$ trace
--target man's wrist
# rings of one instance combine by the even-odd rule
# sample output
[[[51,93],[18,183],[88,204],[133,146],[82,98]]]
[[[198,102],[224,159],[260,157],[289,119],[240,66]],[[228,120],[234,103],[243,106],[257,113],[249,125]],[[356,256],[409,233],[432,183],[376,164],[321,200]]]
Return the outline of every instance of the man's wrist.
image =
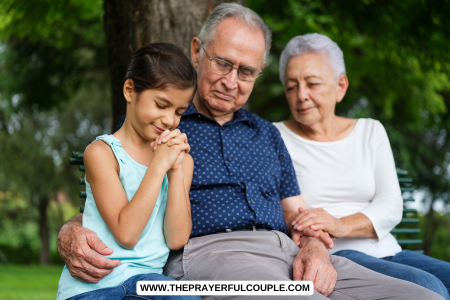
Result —
[[[321,246],[325,248],[325,249],[329,249],[328,248],[324,242],[321,239],[314,237],[307,236],[303,236],[300,238],[302,247],[311,246]]]
[[[290,211],[284,212],[284,217],[286,225],[287,225],[287,229],[288,233],[292,236],[292,232],[293,228],[292,223],[295,218],[298,214],[299,213],[292,212]]]
[[[58,239],[61,233],[61,232],[66,231],[66,230],[71,228],[74,227],[82,226],[82,218],[83,214],[79,214],[68,221],[66,222],[62,225],[58,234]]]

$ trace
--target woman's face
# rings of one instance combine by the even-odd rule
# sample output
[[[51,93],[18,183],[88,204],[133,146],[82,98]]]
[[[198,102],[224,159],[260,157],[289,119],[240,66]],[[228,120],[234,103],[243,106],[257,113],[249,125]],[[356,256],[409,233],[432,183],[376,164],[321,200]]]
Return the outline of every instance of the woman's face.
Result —
[[[348,81],[346,75],[341,75],[336,83],[333,77],[333,70],[328,63],[328,59],[325,54],[315,53],[306,53],[292,58],[287,62],[285,77],[285,93],[292,113],[296,121],[304,125],[311,126],[326,119],[334,114],[336,103],[341,101],[345,94],[348,85]]]

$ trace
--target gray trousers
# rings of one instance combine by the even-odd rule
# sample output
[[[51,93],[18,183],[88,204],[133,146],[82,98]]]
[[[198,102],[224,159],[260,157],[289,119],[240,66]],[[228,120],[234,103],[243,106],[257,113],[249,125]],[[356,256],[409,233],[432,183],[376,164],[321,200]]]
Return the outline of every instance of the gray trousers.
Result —
[[[205,281],[224,280],[262,280],[269,281],[292,280],[293,276],[292,264],[299,250],[298,246],[286,235],[278,231],[239,231],[235,232],[214,234],[190,239],[184,250],[171,252],[163,274],[177,280],[201,280]],[[415,284],[380,274],[365,268],[345,258],[331,255],[331,260],[338,274],[336,285],[333,292],[327,298],[316,291],[312,296],[264,296],[263,299],[298,299],[304,297],[311,299],[353,300],[358,299],[412,299],[425,300],[443,299],[440,295]],[[212,296],[201,297],[205,300],[224,299],[241,300],[260,299],[260,296]]]

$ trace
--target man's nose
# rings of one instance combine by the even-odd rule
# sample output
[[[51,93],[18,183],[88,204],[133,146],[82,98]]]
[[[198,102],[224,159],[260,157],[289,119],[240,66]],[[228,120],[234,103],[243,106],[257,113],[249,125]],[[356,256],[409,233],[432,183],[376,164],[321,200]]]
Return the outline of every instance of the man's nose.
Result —
[[[226,88],[229,90],[235,89],[237,87],[238,75],[238,70],[234,68],[233,68],[231,72],[224,76],[224,78],[223,82]]]

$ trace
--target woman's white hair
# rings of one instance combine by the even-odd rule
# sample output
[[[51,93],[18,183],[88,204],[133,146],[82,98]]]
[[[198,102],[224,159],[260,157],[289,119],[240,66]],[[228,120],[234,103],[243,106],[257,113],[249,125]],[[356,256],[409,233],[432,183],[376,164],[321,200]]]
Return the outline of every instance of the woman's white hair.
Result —
[[[203,45],[205,46],[214,39],[214,37],[217,25],[224,19],[233,17],[238,19],[251,28],[259,28],[263,33],[265,40],[265,44],[264,63],[266,60],[271,49],[272,34],[270,28],[258,14],[252,10],[236,3],[223,3],[214,8],[213,12],[209,15],[198,36],[201,40]],[[202,56],[202,50],[200,54]]]
[[[279,70],[279,74],[281,82],[285,87],[285,73],[287,64],[292,57],[308,53],[324,53],[328,58],[329,64],[334,73],[334,78],[337,82],[339,76],[346,74],[344,59],[342,51],[337,44],[328,37],[317,33],[316,33],[293,37],[282,52],[280,57]]]

